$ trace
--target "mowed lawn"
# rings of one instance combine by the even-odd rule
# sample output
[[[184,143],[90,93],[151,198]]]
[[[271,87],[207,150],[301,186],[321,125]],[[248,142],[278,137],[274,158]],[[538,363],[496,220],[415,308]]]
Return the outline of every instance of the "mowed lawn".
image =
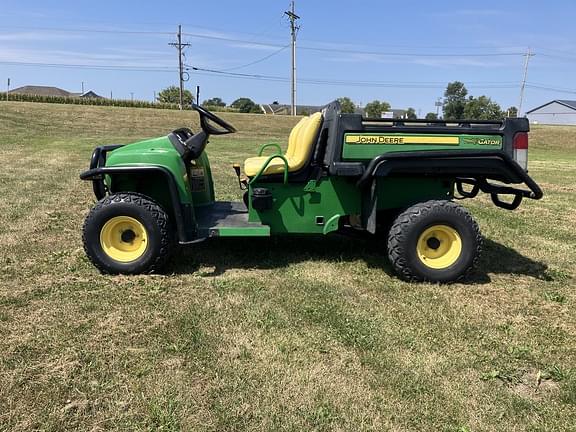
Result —
[[[535,127],[531,137],[530,171],[546,192],[543,201],[526,201],[514,212],[497,209],[485,197],[467,203],[485,235],[485,252],[476,273],[466,282],[452,285],[410,284],[397,280],[386,260],[384,243],[338,237],[216,240],[179,250],[164,275],[117,277],[100,275],[86,259],[81,244],[81,223],[94,201],[91,185],[78,179],[96,145],[127,142],[165,134],[179,126],[198,127],[195,113],[157,110],[0,102],[0,431],[62,430],[265,431],[341,430],[442,431],[576,431],[576,251],[576,127]],[[209,147],[218,199],[241,199],[231,164],[255,153],[259,144],[274,141],[285,144],[295,118],[224,114],[241,133],[211,140]]]

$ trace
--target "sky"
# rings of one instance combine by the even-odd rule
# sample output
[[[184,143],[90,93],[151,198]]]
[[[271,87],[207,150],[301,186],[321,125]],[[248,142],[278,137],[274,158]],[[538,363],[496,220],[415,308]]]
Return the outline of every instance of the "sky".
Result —
[[[461,0],[396,2],[377,0],[296,0],[296,12],[299,16],[297,63],[297,100],[299,104],[322,105],[345,95],[361,106],[375,99],[389,102],[393,108],[413,107],[421,116],[436,111],[435,104],[449,81],[463,80],[472,96],[487,95],[504,107],[518,106],[526,54],[531,49],[523,112],[554,99],[576,99],[575,69],[576,65],[576,41],[573,30],[576,2],[563,0],[546,3],[530,0],[520,2],[486,1],[467,2]],[[71,91],[92,90],[106,97],[152,100],[156,91],[178,83],[177,50],[168,43],[174,42],[178,24],[182,25],[185,42],[190,44],[185,53],[189,76],[186,87],[194,91],[200,85],[201,100],[218,96],[228,103],[240,97],[249,97],[258,103],[290,103],[290,25],[284,13],[289,7],[289,0],[147,1],[119,0],[80,1],[0,0],[0,88],[4,90],[10,77],[12,88],[27,85],[55,86]]]

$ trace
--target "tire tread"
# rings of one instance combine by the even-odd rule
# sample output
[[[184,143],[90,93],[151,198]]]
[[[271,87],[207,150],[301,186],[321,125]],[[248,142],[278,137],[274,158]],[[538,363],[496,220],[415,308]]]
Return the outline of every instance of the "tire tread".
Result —
[[[88,240],[86,236],[87,227],[91,224],[94,216],[104,208],[114,203],[124,203],[136,205],[146,210],[156,222],[160,232],[161,241],[159,251],[151,262],[144,271],[137,273],[155,273],[161,270],[167,262],[170,257],[173,247],[173,234],[171,228],[170,220],[167,214],[160,205],[145,195],[137,193],[128,193],[123,192],[110,195],[105,197],[96,203],[92,208],[84,221],[82,239],[84,251],[91,262],[101,273],[108,274],[118,274],[118,272],[112,271],[100,262],[88,246]]]
[[[404,244],[408,229],[416,220],[439,209],[452,213],[464,219],[473,229],[475,238],[476,248],[473,261],[467,267],[454,281],[459,281],[466,278],[478,263],[482,248],[483,239],[477,224],[468,211],[463,207],[451,201],[430,200],[413,205],[399,214],[393,223],[388,233],[388,257],[392,266],[402,279],[409,281],[427,281],[427,279],[415,274],[412,268],[406,260],[402,245]]]

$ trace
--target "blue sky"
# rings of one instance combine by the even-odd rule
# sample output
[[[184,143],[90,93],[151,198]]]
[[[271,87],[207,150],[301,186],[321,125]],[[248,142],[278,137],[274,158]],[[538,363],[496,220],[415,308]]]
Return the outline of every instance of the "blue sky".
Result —
[[[517,105],[525,53],[530,46],[536,55],[531,58],[524,107],[528,109],[552,99],[576,99],[576,84],[573,79],[576,62],[576,42],[573,32],[576,1],[554,1],[544,7],[541,1],[527,0],[522,2],[478,1],[411,2],[301,0],[296,3],[300,21],[298,61],[298,102],[302,104],[323,104],[341,96],[348,96],[361,105],[375,99],[388,101],[396,108],[413,107],[423,115],[435,109],[434,104],[448,81],[459,80],[465,82],[471,95],[488,95],[505,107]],[[73,1],[3,0],[0,16],[0,85],[4,90],[8,76],[12,81],[12,88],[27,84],[56,86],[72,91],[80,91],[81,83],[100,94],[119,98],[151,100],[155,91],[177,83],[177,52],[167,44],[173,41],[177,25],[182,23],[186,42],[191,43],[186,59],[187,65],[229,73],[191,72],[187,88],[201,87],[201,99],[219,96],[229,103],[239,97],[250,97],[259,103],[290,102],[290,50],[281,48],[289,44],[289,25],[283,14],[289,4],[289,0],[201,1]],[[272,76],[274,80],[258,79],[252,76]],[[231,77],[230,73],[252,75]],[[268,56],[266,60],[244,67]]]

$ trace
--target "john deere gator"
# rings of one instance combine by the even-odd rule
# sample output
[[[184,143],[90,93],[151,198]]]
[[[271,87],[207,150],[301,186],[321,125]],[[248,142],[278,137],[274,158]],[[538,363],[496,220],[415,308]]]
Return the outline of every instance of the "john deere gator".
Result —
[[[482,238],[477,223],[458,200],[475,198],[479,193],[489,194],[494,205],[505,210],[515,210],[525,198],[540,199],[544,193],[527,173],[528,121],[524,118],[509,118],[499,121],[442,121],[365,118],[358,114],[344,114],[337,102],[331,102],[320,112],[301,119],[290,134],[286,150],[277,144],[265,144],[241,165],[234,166],[241,189],[245,189],[244,200],[236,202],[216,201],[207,148],[210,136],[233,133],[237,130],[223,119],[199,106],[193,106],[200,116],[201,131],[180,128],[165,136],[129,144],[97,147],[92,154],[89,170],[81,174],[81,179],[91,181],[98,201],[87,216],[83,229],[84,248],[89,259],[102,273],[129,274],[160,271],[177,245],[192,245],[209,238],[232,237],[266,237],[284,235],[325,235],[342,232],[374,235],[399,276],[407,280],[449,282],[465,277],[477,262],[481,250]]]

